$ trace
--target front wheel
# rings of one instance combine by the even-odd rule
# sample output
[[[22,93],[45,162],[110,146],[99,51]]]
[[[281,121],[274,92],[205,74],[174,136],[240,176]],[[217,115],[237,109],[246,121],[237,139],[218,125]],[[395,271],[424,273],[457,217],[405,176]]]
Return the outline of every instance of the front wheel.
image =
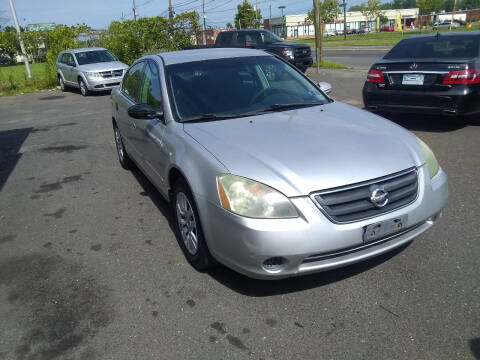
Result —
[[[177,236],[177,240],[187,260],[193,267],[199,271],[204,271],[212,267],[215,262],[211,255],[205,242],[196,205],[192,195],[185,181],[179,179],[175,184],[172,196],[172,200]]]
[[[89,91],[83,79],[79,79],[79,83],[80,91],[82,95],[83,96],[87,96],[89,95]]]
[[[60,87],[62,92],[64,92],[68,89],[67,88],[61,75],[58,75],[58,79]]]

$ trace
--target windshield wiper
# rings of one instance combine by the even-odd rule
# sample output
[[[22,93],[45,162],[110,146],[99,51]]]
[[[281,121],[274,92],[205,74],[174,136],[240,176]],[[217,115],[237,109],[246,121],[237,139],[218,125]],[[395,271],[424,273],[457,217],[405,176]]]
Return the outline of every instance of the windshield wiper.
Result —
[[[209,113],[205,114],[202,114],[198,116],[185,119],[180,122],[198,122],[209,121],[222,120],[227,119],[241,117],[238,115],[232,115],[228,114],[224,115],[218,115],[214,113]]]
[[[277,104],[273,104],[267,107],[257,110],[253,111],[249,113],[248,114],[249,115],[259,114],[271,111],[280,110],[285,110],[297,108],[308,107],[319,105],[323,105],[325,103],[323,102],[315,102],[311,103],[295,103]],[[246,115],[246,114],[242,114],[242,115]]]

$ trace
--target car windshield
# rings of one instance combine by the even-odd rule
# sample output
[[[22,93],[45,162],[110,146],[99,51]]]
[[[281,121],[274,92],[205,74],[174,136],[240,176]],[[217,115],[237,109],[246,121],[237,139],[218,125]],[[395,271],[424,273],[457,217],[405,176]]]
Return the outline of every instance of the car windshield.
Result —
[[[330,101],[323,93],[291,66],[272,56],[229,58],[177,64],[166,66],[167,79],[173,112],[178,121],[192,121],[255,115],[263,112],[283,110],[324,104]]]
[[[106,50],[91,50],[93,51],[88,51],[75,53],[76,58],[79,65],[107,62],[117,61],[117,58],[108,51]]]
[[[392,49],[384,58],[387,59],[411,59],[415,58],[432,59],[467,59],[474,58],[479,56],[479,41],[478,37],[470,36],[454,36],[440,35],[438,36],[403,40]]]

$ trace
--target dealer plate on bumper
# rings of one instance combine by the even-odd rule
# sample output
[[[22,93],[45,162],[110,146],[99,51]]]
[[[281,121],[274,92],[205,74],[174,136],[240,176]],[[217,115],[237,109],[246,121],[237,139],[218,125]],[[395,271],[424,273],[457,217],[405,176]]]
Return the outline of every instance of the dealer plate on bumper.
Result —
[[[422,74],[405,74],[403,75],[402,84],[405,85],[423,85],[424,83],[424,75]]]
[[[364,229],[363,239],[364,243],[367,243],[378,239],[383,238],[401,231],[406,227],[407,223],[407,215],[399,217],[376,223],[365,226]]]

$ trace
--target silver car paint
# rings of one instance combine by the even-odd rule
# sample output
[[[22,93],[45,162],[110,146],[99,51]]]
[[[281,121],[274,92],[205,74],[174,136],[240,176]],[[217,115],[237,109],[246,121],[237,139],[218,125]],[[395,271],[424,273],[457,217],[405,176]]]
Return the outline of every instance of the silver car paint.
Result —
[[[126,109],[134,103],[117,88],[112,91],[112,115],[125,138],[125,146],[132,158],[168,201],[170,188],[169,175],[173,168],[182,173],[189,185],[196,201],[209,250],[217,260],[238,271],[255,278],[279,278],[329,269],[354,263],[391,250],[411,240],[429,228],[437,219],[447,200],[448,192],[447,178],[442,169],[432,180],[428,175],[422,150],[415,137],[404,129],[382,118],[338,102],[316,107],[266,114],[260,116],[211,122],[183,124],[173,120],[162,64],[180,62],[180,52],[144,57],[142,61],[151,60],[158,66],[162,88],[164,120],[136,120],[127,115]],[[308,196],[311,192],[368,180],[412,167],[417,167],[419,176],[419,193],[416,201],[405,207],[372,219],[338,225],[328,220]],[[238,216],[223,209],[220,204],[216,182],[216,175],[229,172],[263,182],[287,195],[300,213],[300,217],[293,219],[255,219]],[[302,260],[308,256],[362,245],[363,226],[405,214],[408,214],[408,232],[377,245],[346,255],[303,265]],[[271,56],[255,50],[239,49],[216,49],[213,53],[206,50],[189,50],[188,61],[198,61],[208,52],[208,58],[238,56]],[[261,268],[262,261],[273,256],[284,256],[288,261],[287,269],[279,273],[270,273]]]
[[[58,75],[61,76],[66,85],[72,87],[79,88],[79,83],[78,78],[81,77],[85,83],[89,91],[100,91],[109,90],[115,86],[109,86],[106,84],[117,83],[122,80],[123,76],[108,78],[91,78],[86,75],[87,72],[99,72],[117,70],[121,69],[125,71],[129,66],[119,61],[97,63],[91,64],[79,65],[75,56],[73,56],[75,62],[75,66],[70,66],[59,62],[60,56],[65,53],[69,53],[73,55],[79,52],[98,50],[107,50],[103,48],[79,48],[81,49],[68,50],[60,52],[56,62]],[[97,85],[103,85],[103,88],[96,88]]]

